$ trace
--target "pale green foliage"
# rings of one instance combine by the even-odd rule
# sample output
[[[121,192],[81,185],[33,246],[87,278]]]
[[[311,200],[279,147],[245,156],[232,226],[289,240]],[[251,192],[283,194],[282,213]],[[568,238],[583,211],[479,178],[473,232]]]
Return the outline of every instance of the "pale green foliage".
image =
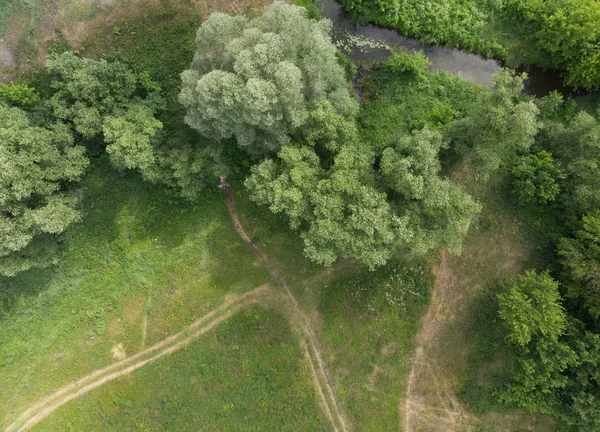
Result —
[[[324,265],[330,265],[339,257],[353,258],[373,269],[386,263],[391,256],[397,243],[409,243],[412,233],[406,228],[407,220],[394,215],[386,199],[386,194],[376,190],[373,184],[372,173],[373,156],[369,150],[355,146],[345,146],[335,158],[334,164],[328,177],[320,182],[312,198],[315,218],[308,230],[302,234],[305,244],[305,254],[314,261]]]
[[[79,220],[80,212],[76,209],[77,201],[76,196],[65,190],[65,185],[78,180],[88,164],[84,147],[73,145],[73,139],[67,127],[59,123],[46,128],[33,126],[24,112],[17,108],[9,108],[0,105],[0,215],[0,274],[11,276],[32,267],[50,264],[55,261],[55,235],[61,233],[71,224]]]
[[[71,51],[60,54],[50,54],[47,61],[46,70],[53,79],[51,86],[54,90],[54,94],[48,101],[55,117],[61,120],[72,122],[76,131],[86,138],[90,138],[100,133],[102,129],[103,116],[114,113],[130,103],[134,96],[136,88],[136,76],[119,62],[111,62],[77,58]]]
[[[382,178],[374,170],[374,156],[370,149],[354,140],[354,129],[344,121],[322,121],[315,135],[323,139],[320,147],[326,149],[340,146],[341,150],[334,156],[329,170],[322,168],[323,161],[312,148],[285,146],[278,155],[279,160],[269,159],[254,167],[246,184],[254,201],[268,206],[272,212],[285,214],[293,228],[300,229],[305,245],[305,253],[311,260],[329,266],[339,257],[353,258],[372,269],[386,263],[398,249],[408,255],[422,255],[436,248],[443,248],[457,254],[461,252],[462,238],[468,229],[472,215],[481,208],[457,186],[439,176],[438,152],[442,145],[442,139],[439,133],[426,130],[399,139],[396,147],[386,149],[381,160]],[[380,183],[391,189],[390,196],[380,190]],[[340,136],[348,138],[348,142],[340,143]],[[326,115],[315,117],[320,120],[330,118]]]
[[[320,166],[318,157],[313,150],[307,147],[300,147],[284,146],[278,154],[279,161],[268,159],[252,168],[252,174],[246,181],[246,187],[250,190],[252,199],[259,204],[268,205],[270,210],[274,213],[283,213],[289,218],[290,226],[294,229],[298,228],[302,222],[310,221],[315,216],[311,207],[312,195],[316,190],[319,181],[323,175],[323,171]]]
[[[390,198],[397,213],[405,216],[410,222],[410,227],[414,234],[412,241],[404,246],[406,253],[421,255],[437,248],[445,249],[454,254],[459,254],[462,250],[462,239],[468,230],[472,216],[480,211],[480,206],[460,188],[446,179],[440,177],[439,151],[446,146],[439,132],[425,129],[400,137],[396,140],[394,147],[389,147],[384,150],[381,159],[380,166],[384,184],[391,189]]]
[[[325,20],[318,22],[307,18],[305,9],[277,2],[260,18],[249,21],[240,16],[232,17],[221,14],[212,14],[199,29],[196,40],[198,48],[190,69],[182,73],[182,89],[179,100],[188,110],[185,121],[204,136],[220,139],[234,136],[240,145],[253,155],[264,155],[276,152],[290,141],[290,135],[307,122],[309,106],[312,102],[323,99],[329,101],[336,113],[345,117],[351,117],[358,111],[357,103],[349,94],[343,71],[335,56],[336,50],[330,39],[330,23]]]
[[[532,101],[519,101],[526,75],[516,75],[511,71],[504,69],[494,75],[492,83],[492,92],[475,104],[471,113],[465,118],[456,122],[453,127],[452,134],[453,139],[459,151],[470,156],[475,166],[482,174],[484,179],[501,166],[511,163],[518,152],[528,150],[533,143],[540,126],[537,119],[539,111]]]
[[[371,268],[384,264],[390,258],[398,235],[410,236],[410,232],[405,229],[406,222],[393,215],[384,194],[374,189],[372,170],[373,157],[369,150],[353,145],[346,145],[337,155],[331,169],[327,172],[321,169],[318,156],[308,147],[297,148],[286,146],[279,153],[279,161],[267,160],[252,169],[252,174],[246,182],[252,199],[262,204],[268,204],[273,212],[286,214],[293,228],[304,228],[301,234],[305,244],[305,254],[312,260],[324,265],[330,265],[339,257],[353,258]]]
[[[154,148],[151,140],[156,134],[157,130],[162,128],[162,123],[154,117],[153,110],[142,104],[131,105],[124,113],[107,116],[104,121],[103,126],[104,139],[107,144],[106,150],[110,154],[112,163],[118,168],[123,169],[140,168],[142,172],[147,171],[155,162]]]

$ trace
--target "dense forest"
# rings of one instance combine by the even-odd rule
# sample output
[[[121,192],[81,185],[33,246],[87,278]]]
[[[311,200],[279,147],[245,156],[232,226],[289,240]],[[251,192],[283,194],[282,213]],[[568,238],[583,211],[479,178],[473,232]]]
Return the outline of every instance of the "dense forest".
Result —
[[[489,351],[477,361],[476,369],[497,360],[494,353],[501,353],[505,371],[496,384],[466,389],[463,396],[475,411],[519,409],[552,415],[564,430],[591,431],[600,430],[600,107],[594,94],[575,99],[554,92],[540,99],[523,93],[526,75],[504,67],[493,76],[491,88],[484,88],[446,73],[431,73],[424,53],[395,52],[385,61],[362,67],[360,104],[351,88],[356,68],[331,42],[331,23],[310,18],[305,8],[277,2],[256,19],[213,13],[200,24],[189,58],[172,62],[181,78],[161,73],[163,66],[137,64],[121,52],[91,59],[66,47],[51,51],[44,66],[0,86],[0,272],[4,282],[60,262],[69,231],[87,217],[82,201],[98,199],[80,185],[93,168],[109,166],[121,176],[133,175],[191,207],[215,191],[220,178],[236,179],[250,199],[300,237],[305,258],[322,267],[346,260],[374,274],[385,274],[391,263],[433,259],[438,251],[460,256],[470,228],[481,225],[487,202],[451,176],[452,168],[463,163],[476,184],[513,202],[517,216],[539,240],[535,266],[485,288],[478,325],[488,333],[480,338]],[[600,88],[600,3],[595,0],[536,0],[371,1],[342,1],[357,22],[373,22],[434,44],[449,44],[505,59],[508,65],[533,64],[563,70],[566,84],[588,90]],[[12,286],[3,309],[7,317],[18,293]]]

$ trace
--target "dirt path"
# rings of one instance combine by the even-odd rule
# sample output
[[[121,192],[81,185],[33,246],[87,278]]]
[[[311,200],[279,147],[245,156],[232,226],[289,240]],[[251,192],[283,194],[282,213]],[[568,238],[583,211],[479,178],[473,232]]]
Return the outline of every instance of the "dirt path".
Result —
[[[71,400],[121,376],[126,375],[164,356],[180,349],[228,318],[234,313],[258,303],[262,303],[262,298],[273,290],[266,285],[232,298],[193,323],[181,331],[150,347],[136,354],[94,372],[69,385],[62,388],[25,411],[7,428],[5,432],[16,431],[23,431],[33,426],[58,408]]]
[[[337,432],[339,426],[344,431],[348,430],[346,422],[344,418],[338,401],[320,351],[317,340],[307,317],[300,307],[295,297],[281,276],[267,258],[251,240],[243,228],[239,219],[232,196],[230,185],[222,176],[220,179],[220,187],[223,189],[230,215],[236,230],[242,238],[262,261],[272,275],[284,289],[294,308],[295,312],[300,318],[303,325],[309,347],[306,351],[310,365],[314,373],[321,378],[317,381],[324,383],[325,389],[318,389],[319,392],[327,394],[326,403],[326,413],[333,413],[336,421],[331,424]]]
[[[311,325],[288,286],[274,267],[260,250],[251,240],[244,230],[237,215],[229,184],[222,178],[221,185],[224,191],[229,211],[236,230],[262,261],[272,275],[284,289],[285,294],[280,294],[266,285],[232,298],[179,332],[140,352],[92,373],[60,389],[26,410],[6,428],[6,432],[27,430],[60,407],[70,401],[94,389],[115,379],[128,374],[164,356],[172,353],[187,345],[235,313],[254,304],[268,305],[276,309],[284,309],[293,328],[304,336],[300,343],[311,369],[315,388],[325,412],[334,430],[346,432],[348,429],[327,371]],[[144,316],[142,344],[145,343],[147,317]]]
[[[468,412],[456,397],[452,383],[445,374],[445,369],[438,358],[441,354],[438,343],[444,337],[444,333],[453,323],[457,315],[463,295],[451,270],[448,255],[442,252],[441,263],[434,268],[436,280],[431,302],[423,319],[416,337],[416,348],[412,358],[412,365],[408,380],[406,397],[400,405],[403,421],[399,429],[409,432],[418,430],[435,431],[443,426],[446,431],[472,430],[478,419]]]

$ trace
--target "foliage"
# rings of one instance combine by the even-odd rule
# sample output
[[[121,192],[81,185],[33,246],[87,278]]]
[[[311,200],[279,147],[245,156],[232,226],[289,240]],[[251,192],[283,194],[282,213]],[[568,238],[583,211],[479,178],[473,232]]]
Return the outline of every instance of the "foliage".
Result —
[[[542,50],[544,54],[550,57],[552,66],[567,70],[566,83],[571,86],[592,89],[600,87],[600,4],[595,0],[560,0],[544,2],[537,0],[508,0],[507,5],[507,14],[523,22],[528,30],[528,35]]]
[[[40,99],[35,90],[26,83],[12,83],[8,84],[4,83],[0,83],[0,104],[3,103],[19,107],[24,109],[33,108],[38,103]]]
[[[308,18],[304,8],[275,3],[263,16],[250,21],[240,16],[233,17],[221,14],[212,14],[199,29],[197,36],[197,50],[190,69],[183,73],[180,100],[187,109],[186,122],[204,136],[219,139],[235,136],[239,145],[255,156],[271,155],[290,142],[290,134],[305,124],[310,104],[321,99],[328,100],[337,113],[345,117],[353,116],[359,107],[349,94],[343,71],[336,58],[336,50],[330,39],[330,25],[328,21],[315,21]]]
[[[571,283],[566,286],[569,296],[580,299],[587,310],[596,319],[600,317],[600,209],[583,216],[580,228],[575,233],[574,238],[564,238],[559,241],[558,252]]]
[[[452,0],[448,1],[434,0],[381,0],[377,1],[355,0],[345,0],[341,2],[358,23],[372,22],[379,25],[396,28],[405,36],[418,38],[423,42],[429,44],[447,44],[463,48],[480,50],[489,54],[497,53],[498,48],[496,43],[485,38],[483,30],[491,12],[497,8],[490,2],[481,2],[469,0]]]
[[[518,158],[517,162],[512,169],[512,174],[514,177],[513,185],[515,194],[520,203],[525,204],[535,204],[543,206],[550,202],[554,201],[560,190],[559,182],[565,178],[564,172],[549,152],[543,150],[537,153],[525,155]]]
[[[564,195],[561,199],[569,213],[578,217],[587,212],[600,208],[600,123],[591,115],[583,111],[575,115],[566,127],[562,122],[546,122],[542,131],[545,144],[562,163],[566,175]]]
[[[48,102],[54,116],[73,125],[74,130],[92,144],[100,135],[114,166],[120,169],[137,169],[149,181],[160,182],[180,189],[182,195],[191,199],[197,198],[207,180],[217,173],[222,174],[224,169],[217,153],[195,134],[186,133],[186,126],[179,121],[165,134],[160,133],[164,126],[157,117],[158,111],[165,108],[165,100],[158,94],[162,87],[152,79],[146,70],[137,74],[118,61],[79,59],[71,52],[49,56],[47,71],[54,79],[52,85],[54,92]]]
[[[399,137],[394,146],[384,149],[380,163],[381,174],[374,171],[374,156],[368,148],[358,142],[343,145],[334,158],[331,167],[327,170],[322,167],[323,160],[309,147],[284,147],[278,155],[279,160],[269,159],[252,168],[252,174],[246,182],[253,200],[270,208],[272,212],[285,214],[292,228],[302,230],[306,256],[318,263],[330,265],[339,257],[353,258],[373,269],[386,263],[398,248],[407,255],[421,256],[440,247],[458,255],[462,249],[462,238],[468,229],[472,215],[480,210],[479,206],[457,186],[439,176],[438,151],[443,147],[441,133],[423,130],[411,136]]]
[[[0,176],[0,213],[2,217],[0,221],[0,274],[11,276],[33,267],[42,267],[55,262],[57,258],[56,243],[57,237],[70,225],[80,219],[80,213],[77,209],[77,195],[68,190],[67,186],[71,183],[78,181],[88,164],[84,148],[74,144],[72,135],[64,124],[58,123],[41,127],[32,125],[26,113],[15,107],[10,108],[0,105],[0,165],[2,169]]]
[[[155,162],[152,140],[155,136],[157,131],[162,128],[162,123],[154,117],[154,110],[143,104],[132,105],[123,113],[106,116],[102,125],[104,138],[107,145],[106,150],[109,154],[114,165],[120,169],[140,168],[143,173],[151,168]]]
[[[282,212],[288,217],[293,228],[306,227],[301,235],[305,245],[304,254],[314,261],[324,265],[330,265],[339,257],[351,257],[372,268],[384,264],[391,256],[392,245],[398,232],[403,232],[403,221],[393,216],[383,194],[374,189],[371,169],[373,155],[357,146],[345,146],[336,156],[330,172],[326,173],[320,168],[318,156],[309,148],[296,148],[284,147],[278,154],[280,161],[269,159],[252,168],[252,174],[246,182],[252,199],[260,204],[267,204],[274,213]]]
[[[420,51],[413,53],[408,53],[401,51],[394,53],[383,63],[382,71],[385,75],[387,73],[393,76],[400,76],[404,74],[412,75],[414,77],[418,79],[422,79],[431,63],[427,57]]]
[[[530,270],[521,275],[506,279],[503,283],[503,292],[498,295],[499,314],[507,331],[506,340],[522,349],[527,347],[534,338],[557,339],[565,330],[567,324],[565,312],[560,303],[560,297],[558,289],[558,283],[552,279],[548,272],[540,273]]]
[[[568,325],[567,316],[562,306],[557,283],[546,273],[539,274],[528,270],[525,274],[509,278],[503,284],[503,292],[498,295],[499,314],[507,331],[506,341],[515,348],[518,365],[513,372],[513,382],[498,390],[496,395],[502,402],[532,411],[547,413],[555,413],[560,403],[557,390],[565,387],[568,378],[562,373],[577,362],[577,354],[569,346],[559,339],[565,332]]]
[[[533,102],[520,100],[526,74],[518,75],[504,68],[493,76],[492,91],[472,106],[469,115],[454,124],[450,134],[457,151],[470,157],[477,169],[481,172],[484,179],[488,179],[490,174],[502,166],[512,164],[518,152],[527,151],[532,144],[540,126],[537,117],[539,110]]]
[[[394,146],[384,149],[380,162],[383,183],[387,186],[393,207],[399,215],[409,220],[409,226],[413,234],[401,248],[409,254],[422,255],[437,249],[444,249],[458,256],[462,250],[462,240],[469,228],[472,216],[480,211],[481,207],[459,187],[440,175],[439,151],[447,146],[443,141],[441,133],[423,129],[412,134],[398,137],[394,142]]]

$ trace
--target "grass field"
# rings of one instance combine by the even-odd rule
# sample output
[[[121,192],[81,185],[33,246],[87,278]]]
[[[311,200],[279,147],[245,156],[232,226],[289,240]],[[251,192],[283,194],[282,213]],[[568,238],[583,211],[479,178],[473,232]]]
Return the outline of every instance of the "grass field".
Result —
[[[316,395],[313,388],[310,368],[285,319],[273,311],[257,307],[233,316],[202,338],[179,351],[126,377],[121,378],[87,394],[56,411],[31,430],[79,431],[84,430],[135,430],[144,431],[167,430],[218,430],[279,431],[282,427],[291,431],[328,431],[331,427],[319,408]]]
[[[122,176],[102,164],[102,169],[92,172],[85,181],[86,196],[84,221],[69,232],[65,242],[66,251],[59,265],[53,269],[28,272],[15,278],[0,278],[0,291],[4,301],[0,335],[1,358],[0,379],[4,384],[0,390],[0,405],[5,411],[2,416],[5,421],[53,389],[115,360],[112,349],[120,343],[127,356],[175,332],[224,301],[227,297],[256,287],[270,281],[268,274],[232,228],[225,205],[218,191],[207,192],[201,202],[193,204],[175,200],[167,190],[146,185],[134,176]],[[147,321],[146,338],[142,341],[143,321]]]

